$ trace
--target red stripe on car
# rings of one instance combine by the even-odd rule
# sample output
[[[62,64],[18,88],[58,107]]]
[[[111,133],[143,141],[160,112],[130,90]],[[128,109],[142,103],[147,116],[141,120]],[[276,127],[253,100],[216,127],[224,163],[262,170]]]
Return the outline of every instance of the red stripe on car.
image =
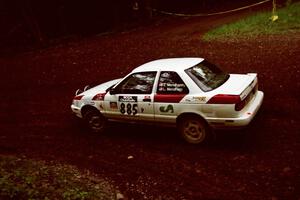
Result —
[[[170,103],[179,103],[183,98],[186,94],[175,94],[177,95],[171,94],[156,94],[154,97],[154,102]]]

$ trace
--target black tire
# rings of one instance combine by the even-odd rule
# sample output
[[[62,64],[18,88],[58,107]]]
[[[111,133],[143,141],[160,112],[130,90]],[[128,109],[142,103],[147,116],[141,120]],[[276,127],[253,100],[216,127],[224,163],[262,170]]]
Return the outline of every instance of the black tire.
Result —
[[[85,112],[83,116],[84,120],[86,123],[89,129],[93,132],[98,133],[103,132],[106,126],[107,122],[106,118],[102,116],[100,112],[96,110],[89,110]]]
[[[178,125],[179,131],[181,135],[188,143],[195,144],[202,144],[207,143],[211,140],[212,136],[211,131],[205,120],[197,116],[192,115],[190,116],[186,116],[179,120]]]

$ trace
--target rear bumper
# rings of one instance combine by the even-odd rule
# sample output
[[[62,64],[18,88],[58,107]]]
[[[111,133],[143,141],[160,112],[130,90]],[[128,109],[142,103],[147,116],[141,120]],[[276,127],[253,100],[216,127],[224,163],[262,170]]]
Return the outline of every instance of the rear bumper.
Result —
[[[257,91],[257,94],[256,94],[254,99],[253,100],[247,108],[247,110],[243,111],[243,113],[240,117],[236,118],[208,118],[207,121],[210,126],[214,128],[238,128],[246,126],[251,122],[257,113],[261,106],[263,101],[264,95],[265,94],[261,91]]]

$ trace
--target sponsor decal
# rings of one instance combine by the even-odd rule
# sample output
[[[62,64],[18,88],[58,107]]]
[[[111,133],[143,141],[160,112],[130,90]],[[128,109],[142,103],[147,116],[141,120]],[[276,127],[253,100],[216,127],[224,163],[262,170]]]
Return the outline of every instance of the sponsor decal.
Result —
[[[184,90],[185,86],[184,84],[170,83],[159,83],[159,91],[162,92],[182,92]]]
[[[167,106],[160,106],[159,110],[161,111],[159,112],[166,113],[174,113],[174,110],[173,105],[169,105]]]
[[[151,97],[149,96],[143,96],[145,97],[141,100],[144,102],[151,102]]]
[[[206,97],[191,97],[189,98],[188,98],[184,101],[189,102],[206,102]]]
[[[110,108],[113,109],[118,109],[117,102],[110,102]]]
[[[206,97],[193,97],[193,99],[197,101],[204,102],[206,101]]]
[[[119,101],[122,102],[137,102],[137,96],[119,96]]]

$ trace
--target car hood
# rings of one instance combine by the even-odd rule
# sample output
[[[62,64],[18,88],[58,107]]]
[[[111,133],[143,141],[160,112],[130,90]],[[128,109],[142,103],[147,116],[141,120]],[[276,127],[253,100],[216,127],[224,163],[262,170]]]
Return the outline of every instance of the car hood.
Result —
[[[85,97],[92,96],[93,96],[100,93],[106,93],[106,90],[110,87],[114,85],[120,81],[122,79],[114,79],[116,80],[112,80],[98,85],[81,93],[80,95],[84,95]]]

